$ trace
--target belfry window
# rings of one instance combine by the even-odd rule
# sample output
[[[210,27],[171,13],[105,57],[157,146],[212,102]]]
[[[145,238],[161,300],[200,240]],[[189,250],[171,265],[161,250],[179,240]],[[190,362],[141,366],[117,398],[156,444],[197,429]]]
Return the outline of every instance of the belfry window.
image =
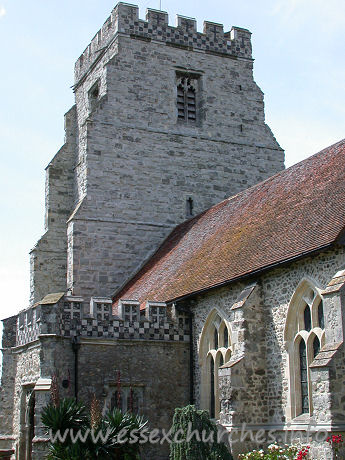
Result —
[[[97,81],[91,88],[88,93],[90,111],[93,111],[96,107],[98,103],[100,95],[100,88],[99,81]]]
[[[325,343],[325,339],[322,298],[316,288],[309,281],[305,280],[300,283],[291,299],[287,316],[284,335],[287,350],[289,358],[289,401],[287,418],[292,419],[302,414],[312,414],[313,410],[313,399],[310,372],[310,366],[322,347]]]
[[[197,119],[197,102],[196,97],[197,79],[191,77],[187,75],[182,76],[178,77],[177,84],[177,104],[178,120],[183,121],[187,123],[195,123]]]

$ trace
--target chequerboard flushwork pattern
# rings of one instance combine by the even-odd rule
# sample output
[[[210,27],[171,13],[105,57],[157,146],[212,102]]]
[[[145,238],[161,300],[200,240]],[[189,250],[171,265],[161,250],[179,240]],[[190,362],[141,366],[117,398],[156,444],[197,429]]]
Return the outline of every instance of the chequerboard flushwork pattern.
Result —
[[[173,319],[166,314],[163,314],[163,307],[153,306],[149,305],[143,310],[139,310],[138,302],[123,301],[123,308],[119,311],[120,315],[113,315],[109,304],[109,310],[104,302],[96,305],[94,317],[84,312],[81,303],[71,300],[64,301],[60,319],[61,331],[61,335],[68,337],[74,336],[115,339],[132,339],[178,341],[189,341],[190,334],[189,329],[189,320],[188,315],[181,313]],[[150,309],[148,316],[146,309]],[[166,313],[166,306],[164,310]]]
[[[30,342],[37,340],[41,332],[41,313],[40,306],[31,308],[20,313],[17,318],[17,325],[16,342],[17,346],[23,345]]]
[[[75,336],[100,339],[130,339],[186,342],[190,341],[189,318],[185,313],[179,313],[173,318],[167,314],[167,310],[163,303],[159,304],[147,305],[145,309],[139,311],[138,302],[124,301],[124,308],[120,311],[120,315],[113,315],[110,302],[103,301],[92,304],[92,308],[81,299],[68,297],[63,299],[54,306],[39,305],[22,312],[18,316],[17,322],[16,345],[21,346],[39,339],[40,335],[49,333],[71,338]]]
[[[196,19],[177,15],[175,27],[169,25],[169,20],[167,12],[147,8],[146,21],[139,19],[139,10],[137,6],[120,2],[115,7],[103,26],[96,34],[75,65],[75,74],[76,84],[94,63],[99,60],[118,35],[126,35],[134,39],[157,42],[169,46],[177,47],[193,51],[221,54],[229,57],[238,58],[236,57],[252,59],[251,34],[247,29],[232,27],[231,31],[224,33],[224,28],[222,24],[204,21],[203,28],[203,33],[197,31]]]

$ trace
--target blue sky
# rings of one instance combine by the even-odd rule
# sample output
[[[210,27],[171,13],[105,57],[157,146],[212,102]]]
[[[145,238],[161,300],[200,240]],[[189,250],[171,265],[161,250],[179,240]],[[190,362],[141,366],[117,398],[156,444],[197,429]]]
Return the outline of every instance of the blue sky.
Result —
[[[0,281],[1,287],[0,317],[9,316],[28,305],[29,281],[29,250],[43,232],[44,200],[44,168],[63,142],[63,115],[73,103],[73,64],[109,14],[115,4],[110,0],[37,0],[30,2],[15,0],[0,0],[1,81],[0,129],[1,179],[0,183],[1,235]],[[174,25],[176,13],[196,18],[201,32],[203,20],[223,23],[227,31],[234,25],[252,30],[253,50],[255,60],[255,79],[265,93],[266,119],[285,152],[288,166],[345,137],[345,42],[344,38],[345,20],[345,0],[256,0],[228,1],[162,0],[162,9],[168,11],[170,23]],[[159,0],[138,1],[141,19],[145,17],[146,7],[159,8]]]

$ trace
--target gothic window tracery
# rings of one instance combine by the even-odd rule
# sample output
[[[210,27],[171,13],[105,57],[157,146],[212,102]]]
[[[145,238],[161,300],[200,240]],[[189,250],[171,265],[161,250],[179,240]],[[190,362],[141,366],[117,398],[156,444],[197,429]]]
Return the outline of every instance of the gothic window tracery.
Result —
[[[310,375],[310,365],[316,357],[325,341],[323,306],[322,299],[317,289],[308,281],[305,280],[300,283],[293,296],[290,303],[284,333],[289,362],[289,393],[288,418],[292,419],[302,414],[312,414],[313,409],[312,398],[312,389]]]
[[[183,75],[178,77],[177,86],[177,102],[178,120],[183,121],[189,123],[195,123],[197,118],[196,95],[197,79],[187,75]]]
[[[231,341],[230,326],[228,322],[220,317],[218,313],[213,311],[206,322],[202,332],[199,350],[200,362],[202,371],[201,386],[201,403],[203,408],[209,411],[211,418],[219,418],[220,409],[219,390],[219,368],[227,362],[228,362],[231,356]]]

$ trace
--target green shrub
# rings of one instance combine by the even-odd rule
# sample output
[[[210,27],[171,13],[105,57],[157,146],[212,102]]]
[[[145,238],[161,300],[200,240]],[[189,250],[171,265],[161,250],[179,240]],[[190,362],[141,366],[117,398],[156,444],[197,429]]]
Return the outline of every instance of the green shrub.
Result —
[[[214,422],[211,420],[207,411],[196,410],[194,406],[190,405],[183,408],[176,408],[174,416],[172,430],[172,442],[170,446],[170,460],[232,460],[232,457],[224,443],[217,443],[217,428]]]

